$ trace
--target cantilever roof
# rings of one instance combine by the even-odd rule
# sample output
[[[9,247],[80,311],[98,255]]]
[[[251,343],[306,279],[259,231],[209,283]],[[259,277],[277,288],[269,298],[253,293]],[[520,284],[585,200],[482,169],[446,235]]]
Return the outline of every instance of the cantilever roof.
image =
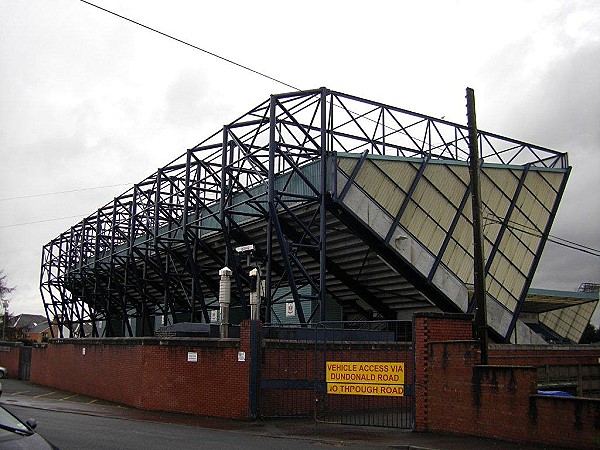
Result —
[[[569,291],[565,291],[542,289],[530,289],[528,293],[521,312],[537,313],[541,313],[563,308],[598,301],[599,297],[598,293],[588,293]]]
[[[148,314],[178,321],[177,314],[207,317],[219,290],[218,270],[236,259],[233,248],[253,243],[271,278],[267,305],[283,301],[278,287],[290,287],[300,322],[314,319],[328,293],[342,306],[347,317],[397,317],[398,311],[433,306],[452,311],[472,312],[466,286],[472,282],[472,223],[469,204],[468,129],[464,126],[323,88],[316,90],[275,95],[197,145],[47,244],[42,253],[41,291],[48,316],[58,316],[71,330],[81,323],[119,323],[132,335],[131,320]],[[485,229],[489,296],[490,324],[501,338],[509,340],[526,290],[532,278],[570,172],[567,154],[479,130],[478,139],[482,163],[482,197],[488,223]],[[236,279],[232,310],[249,315],[248,296],[250,285],[246,269],[241,263],[232,268]],[[310,301],[312,311],[308,319],[299,313]],[[300,292],[302,286],[312,286],[310,297]]]

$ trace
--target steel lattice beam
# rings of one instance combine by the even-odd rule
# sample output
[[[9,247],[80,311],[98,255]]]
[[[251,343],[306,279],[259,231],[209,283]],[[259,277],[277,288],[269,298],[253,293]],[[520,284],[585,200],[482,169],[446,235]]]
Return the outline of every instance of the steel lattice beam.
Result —
[[[468,154],[468,127],[323,88],[272,96],[145,179],[43,247],[40,288],[48,321],[59,325],[59,335],[84,335],[84,326],[89,325],[94,335],[154,333],[153,321],[207,321],[218,297],[218,270],[227,264],[233,271],[233,307],[240,311],[240,317],[248,317],[249,269],[235,252],[236,246],[255,244],[255,260],[260,262],[266,281],[265,303],[269,309],[280,301],[279,286],[289,289],[302,323],[325,319],[328,272],[386,317],[394,315],[338,264],[328,260],[328,213],[339,214],[337,202],[343,200],[351,183],[338,192],[334,154],[363,153],[363,157],[349,178],[352,182],[368,155],[433,160],[466,161]],[[566,154],[479,130],[478,141],[483,162],[518,165],[568,170]],[[536,254],[536,264],[550,229],[545,227]],[[347,301],[363,316],[371,314],[354,300]],[[424,163],[414,174],[413,190],[426,168]],[[399,224],[407,204],[401,205],[393,223]],[[464,201],[455,213],[453,225],[459,220]],[[310,299],[312,307],[305,316],[303,306]],[[310,295],[301,295],[300,288],[310,286]],[[548,209],[553,218],[559,200]],[[140,320],[137,328],[130,325],[130,319]],[[390,244],[391,231],[381,244]],[[499,234],[492,253],[498,253]],[[448,244],[446,240],[435,267]],[[505,225],[502,234],[511,233]]]

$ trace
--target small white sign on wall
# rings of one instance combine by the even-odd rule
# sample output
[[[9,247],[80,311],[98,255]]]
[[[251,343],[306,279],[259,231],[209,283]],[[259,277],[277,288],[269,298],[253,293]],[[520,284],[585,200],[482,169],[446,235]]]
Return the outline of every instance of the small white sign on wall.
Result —
[[[211,310],[210,313],[210,322],[217,322],[218,320],[218,310]]]
[[[289,301],[287,302],[286,303],[286,317],[294,317],[296,314],[295,304],[293,301]]]
[[[198,360],[198,356],[197,352],[188,352],[187,355],[187,361],[190,362],[197,362]]]
[[[239,353],[238,351],[238,361],[241,362],[242,362],[246,360],[246,355],[244,351],[240,351]]]

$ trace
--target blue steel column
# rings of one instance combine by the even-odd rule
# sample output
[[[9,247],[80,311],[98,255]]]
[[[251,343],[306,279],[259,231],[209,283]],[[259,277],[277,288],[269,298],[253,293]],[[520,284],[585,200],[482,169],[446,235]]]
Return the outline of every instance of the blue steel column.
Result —
[[[186,153],[185,174],[184,196],[184,200],[182,220],[182,238],[188,254],[188,258],[190,261],[190,267],[194,266],[195,262],[194,262],[196,255],[191,252],[187,236],[188,230],[188,222],[190,191],[190,175],[191,151],[189,148]],[[195,323],[196,319],[195,317],[196,291],[197,277],[194,270],[190,270],[192,280],[191,285],[191,304],[190,321]],[[203,313],[206,313],[205,307],[204,309]]]
[[[273,238],[273,214],[276,214],[276,209],[274,205],[274,178],[275,150],[276,102],[275,97],[271,94],[269,109],[269,146],[268,169],[268,177],[267,200],[269,213],[267,231],[267,258],[265,282],[266,312],[265,320],[268,324],[271,319],[271,308],[272,292],[271,288],[272,280]]]
[[[90,312],[90,315],[92,327],[92,337],[100,337],[99,335],[97,323],[97,305],[98,295],[99,273],[101,269],[99,259],[100,261],[100,242],[102,235],[102,224],[101,217],[102,209],[98,208],[96,215],[96,237],[94,247],[94,263],[93,267],[94,277],[93,304],[92,312]]]
[[[271,282],[272,260],[271,256],[272,252],[272,224],[269,216],[268,218],[267,223],[267,235],[266,256],[265,279],[265,290],[264,294],[265,302],[265,323],[271,323]]]
[[[80,282],[79,291],[80,289],[79,299],[77,303],[74,302],[75,306],[78,302],[81,305],[82,311],[75,315],[79,315],[78,319],[79,327],[78,332],[75,337],[85,337],[83,331],[83,321],[84,307],[86,296],[85,284],[84,275],[83,264],[85,249],[84,243],[87,237],[86,232],[87,222],[88,218],[84,218],[82,222],[79,246],[79,252],[77,264],[77,272],[80,278]]]
[[[40,278],[40,292],[44,305],[45,312],[50,328],[51,337],[56,338],[52,324],[53,322],[57,320],[57,309],[56,300],[52,292],[51,281],[52,277],[53,255],[54,240],[42,247],[42,266]],[[52,322],[50,319],[50,312],[49,314],[50,306],[46,300],[46,296],[44,296],[44,285],[52,303],[53,317]],[[44,277],[46,275],[47,282],[44,282]]]
[[[198,237],[197,233],[192,230],[189,224],[191,188],[191,177],[192,151],[190,148],[186,154],[185,190],[184,191],[184,204],[182,222],[182,236],[188,257],[188,264],[191,277],[192,277],[191,292],[191,297],[192,301],[190,317],[191,322],[196,322],[196,298],[198,298],[201,306],[201,320],[204,319],[205,323],[210,323],[209,314],[206,305],[204,293],[201,286],[197,260]],[[195,200],[195,218],[199,218],[199,212],[198,202]]]
[[[234,165],[235,156],[234,152],[235,146],[234,142],[230,139],[228,126],[224,126],[222,137],[223,141],[222,145],[223,153],[222,157],[221,178],[220,217],[221,225],[225,246],[225,261],[224,266],[228,267],[232,270],[235,283],[235,288],[240,305],[243,309],[246,318],[250,318],[250,311],[248,299],[245,297],[242,282],[241,266],[236,259],[230,231],[232,222],[235,223],[230,216],[229,208],[231,207],[232,202],[233,182],[228,169]]]
[[[69,338],[75,337],[72,320],[73,320],[73,303],[75,300],[73,274],[75,270],[74,252],[75,244],[74,245],[75,225],[70,228],[67,256],[68,278],[69,287],[63,285],[61,292],[64,304],[68,308],[65,310],[70,312],[67,319],[67,327],[69,331]],[[68,289],[69,294],[66,293]]]
[[[140,297],[140,301],[144,303],[145,302],[144,297],[145,296],[144,289],[139,280],[140,278],[137,272],[138,271],[135,250],[136,224],[136,217],[138,213],[138,205],[137,205],[140,189],[139,184],[134,184],[133,191],[132,202],[130,208],[129,235],[129,242],[127,262],[127,268],[125,271],[127,278],[127,284],[130,284],[130,273],[128,269],[131,268],[131,277],[136,285]],[[123,320],[129,337],[135,337],[130,323],[127,303],[123,301]],[[146,309],[142,306],[141,311],[142,317]],[[144,330],[143,319],[142,321],[142,335]],[[136,313],[141,310],[136,307]],[[137,322],[136,325],[136,334],[137,332]]]
[[[226,169],[228,162],[228,134],[227,127],[224,126],[222,133],[222,156],[221,179],[221,192],[219,201],[220,205],[220,214],[219,218],[221,223],[222,230],[225,234],[226,224],[226,216],[225,212],[226,202],[226,197],[228,194],[228,187],[226,183],[227,174]],[[229,266],[229,253],[226,249],[224,260],[224,266]]]
[[[274,162],[275,140],[275,103],[274,96],[271,94],[269,108],[269,147],[268,170],[267,205],[268,214],[267,221],[266,251],[265,284],[265,290],[264,294],[265,300],[265,323],[271,323],[272,292],[271,287],[273,265],[272,261],[273,243],[273,227],[272,206],[274,202]]]
[[[304,326],[306,322],[299,294],[290,259],[290,245],[284,235],[281,224],[279,220],[276,202],[275,187],[275,153],[277,150],[277,145],[275,137],[277,98],[276,96],[271,96],[270,111],[269,150],[268,187],[268,200],[270,221],[274,227],[277,234],[277,239],[279,243],[282,257],[289,284],[290,292],[294,300],[299,321]],[[273,255],[269,254],[267,258],[271,259]],[[316,290],[316,285],[312,287]],[[297,171],[301,177],[303,176]]]
[[[112,203],[112,211],[110,233],[110,252],[109,250],[110,261],[108,285],[109,294],[113,290],[113,284],[116,284],[114,277],[115,265],[115,238],[116,226],[117,204],[117,198],[115,197]],[[104,337],[109,337],[114,336],[112,321],[112,313],[111,309],[112,305],[110,294],[106,298],[106,308],[105,321],[106,323],[104,333]],[[118,286],[115,286],[114,289],[118,291]],[[119,291],[116,295],[121,295]]]
[[[320,192],[320,240],[319,244],[320,260],[319,277],[320,275],[319,294],[320,322],[326,321],[326,267],[327,263],[326,254],[326,227],[327,217],[326,213],[327,177],[327,93],[326,88],[321,88],[321,152],[320,171],[321,175]]]

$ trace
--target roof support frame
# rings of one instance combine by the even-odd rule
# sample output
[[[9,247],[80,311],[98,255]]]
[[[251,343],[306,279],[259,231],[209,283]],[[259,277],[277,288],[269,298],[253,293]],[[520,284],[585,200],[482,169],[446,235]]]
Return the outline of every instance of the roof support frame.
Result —
[[[247,309],[248,281],[246,271],[235,252],[235,245],[253,243],[265,268],[267,306],[276,295],[270,288],[272,277],[284,275],[285,283],[297,287],[312,285],[321,308],[318,317],[324,319],[327,270],[333,267],[327,260],[327,237],[326,214],[331,207],[329,196],[338,201],[334,152],[368,151],[384,156],[422,157],[449,160],[464,158],[467,153],[467,127],[353,96],[321,88],[315,90],[287,93],[273,96],[140,182],[44,247],[40,285],[48,320],[62,320],[60,328],[78,334],[86,323],[92,323],[92,333],[100,334],[99,323],[105,320],[110,328],[119,320],[147,314],[175,314],[179,308],[190,308],[190,319],[195,321],[197,308],[203,321],[208,317],[207,297],[215,295],[216,266],[225,263],[233,265],[235,302]],[[522,165],[523,159],[535,167],[564,169],[568,161],[565,154],[480,131],[478,138],[485,161]],[[300,204],[317,206],[313,218],[301,217]],[[281,220],[290,221],[302,237],[292,237],[281,225]],[[263,235],[246,231],[255,220],[265,222]],[[299,254],[306,249],[312,254],[310,264]],[[164,302],[155,299],[160,286]],[[315,308],[304,320],[317,317]],[[169,285],[174,299],[163,290]],[[457,227],[457,212],[450,227]],[[349,189],[347,185],[340,195],[342,199]],[[304,299],[297,295],[295,301],[302,303]],[[400,213],[393,220],[399,224]],[[364,152],[363,164],[369,156]],[[433,270],[428,273],[430,283]]]

